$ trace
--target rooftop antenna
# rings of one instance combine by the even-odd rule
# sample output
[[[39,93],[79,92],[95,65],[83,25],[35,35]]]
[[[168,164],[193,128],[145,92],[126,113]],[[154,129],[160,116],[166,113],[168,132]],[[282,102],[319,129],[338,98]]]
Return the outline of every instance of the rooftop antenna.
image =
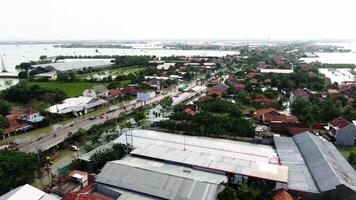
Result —
[[[2,57],[1,57],[2,71],[3,73],[7,73],[9,71],[6,70],[4,62]]]

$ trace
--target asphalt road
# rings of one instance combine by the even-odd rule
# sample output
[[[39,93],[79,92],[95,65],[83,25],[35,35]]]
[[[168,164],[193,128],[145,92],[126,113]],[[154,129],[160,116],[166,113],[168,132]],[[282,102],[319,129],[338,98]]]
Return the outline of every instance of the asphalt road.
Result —
[[[100,115],[95,119],[89,120],[91,119],[84,119],[80,121],[74,123],[73,126],[62,128],[64,129],[57,130],[48,135],[37,140],[23,145],[19,149],[20,151],[27,152],[34,152],[47,150],[54,146],[58,145],[62,142],[73,133],[77,132],[80,128],[84,129],[88,129],[96,124],[101,124],[110,119],[117,118],[123,113],[129,114],[135,110],[140,108],[144,106],[142,102],[136,102],[136,103],[128,105],[117,110],[113,112],[108,113],[104,113]],[[159,95],[147,102],[146,105],[147,106],[158,103],[166,96],[172,96],[178,93],[175,91],[171,91],[164,95]]]
[[[167,96],[174,96],[180,93],[175,89],[173,89],[164,95],[160,94],[155,97],[149,101],[144,106],[143,102],[136,102],[132,104],[126,105],[117,110],[113,112],[107,113],[103,113],[95,118],[97,119],[85,119],[75,122],[73,126],[67,127],[57,130],[46,136],[36,140],[20,146],[18,150],[25,152],[33,152],[35,153],[39,151],[44,151],[49,149],[59,144],[72,134],[77,132],[80,128],[85,129],[89,129],[94,125],[101,124],[110,119],[117,118],[123,113],[128,114],[132,113],[133,111],[142,107],[157,104],[164,98]],[[189,84],[190,89],[196,85],[196,79]]]

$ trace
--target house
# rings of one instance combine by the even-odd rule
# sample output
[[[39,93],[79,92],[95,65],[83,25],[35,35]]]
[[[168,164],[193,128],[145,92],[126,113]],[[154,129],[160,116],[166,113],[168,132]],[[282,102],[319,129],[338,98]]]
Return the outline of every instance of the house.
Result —
[[[290,105],[293,103],[296,98],[301,97],[309,98],[311,95],[311,93],[306,89],[294,89],[296,90],[292,90],[290,94],[290,98],[289,101]]]
[[[342,117],[337,117],[339,118],[335,119],[328,124],[329,126],[329,135],[335,140],[335,144],[338,145],[343,145],[348,146],[355,145],[356,143],[356,126],[352,123]]]
[[[273,103],[273,100],[268,98],[263,95],[257,95],[255,99],[253,101],[254,103],[265,104]]]
[[[109,90],[103,85],[97,85],[92,87],[88,89],[87,89],[83,92],[83,96],[86,97],[95,98],[99,99],[97,98],[103,98],[108,96],[109,94]]]
[[[71,114],[75,115],[75,116],[84,114],[88,112],[92,111],[101,106],[108,103],[107,101],[100,99],[93,98],[80,96],[81,97],[72,98],[68,98],[64,100],[61,104],[57,104],[50,107],[47,110],[52,113],[59,114]]]
[[[31,107],[27,108],[23,113],[23,117],[22,119],[29,122],[33,123],[33,124],[41,122],[46,117],[42,116],[41,116],[40,112]]]
[[[156,90],[160,90],[161,86],[161,82],[160,81],[156,79],[151,79],[153,80],[145,81],[144,80],[143,84],[148,87]]]
[[[207,92],[208,97],[209,96],[220,96],[226,91],[222,90],[218,90],[213,89],[209,90]]]
[[[192,116],[195,116],[196,114],[196,112],[190,108],[189,107],[185,109],[184,108],[184,112]]]
[[[57,78],[57,71],[49,71],[51,72],[42,73],[34,75],[34,79],[37,80],[56,80]]]
[[[262,108],[264,109],[259,109],[255,111],[253,118],[260,123],[264,124],[269,126],[272,132],[281,133],[288,133],[288,129],[291,127],[298,127],[302,126],[302,125],[298,123],[298,120],[296,116],[292,115],[287,115],[280,112],[272,108]]]
[[[219,84],[220,82],[220,81],[216,79],[214,79],[210,80],[207,84],[207,86],[215,86]]]
[[[224,92],[230,87],[225,84],[221,83],[218,84],[213,87],[213,90],[217,90],[224,91]]]
[[[21,115],[15,114],[11,114],[6,116],[7,120],[8,120],[9,124],[8,128],[4,129],[3,138],[8,137],[9,137],[12,135],[24,132],[33,128],[33,125],[29,122],[22,120]]]
[[[235,83],[234,85],[233,83],[233,88],[238,91],[244,91],[246,87],[246,85],[241,83]]]
[[[157,67],[157,69],[162,70],[162,69],[167,70],[171,67],[174,67],[176,63],[162,63],[164,64],[159,64]]]

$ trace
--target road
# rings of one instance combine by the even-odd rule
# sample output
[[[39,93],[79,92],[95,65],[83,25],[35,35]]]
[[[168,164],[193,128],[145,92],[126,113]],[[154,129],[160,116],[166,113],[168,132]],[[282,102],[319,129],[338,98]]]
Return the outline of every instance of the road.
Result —
[[[91,119],[85,119],[74,123],[73,126],[62,128],[64,129],[57,130],[48,135],[37,140],[20,146],[19,150],[25,152],[31,152],[44,151],[49,149],[61,143],[62,142],[73,133],[78,132],[79,128],[86,129],[90,129],[94,125],[101,124],[110,119],[117,118],[124,113],[125,114],[130,114],[135,110],[140,108],[144,106],[149,106],[149,105],[158,104],[164,97],[176,95],[178,93],[175,91],[171,91],[164,95],[159,94],[155,97],[149,101],[145,105],[141,102],[137,102],[128,105],[117,110],[113,112],[108,113],[104,113],[95,119],[89,120]]]
[[[124,113],[125,114],[129,114],[133,112],[133,111],[142,107],[157,104],[164,98],[168,96],[174,96],[180,93],[175,89],[174,89],[163,95],[160,94],[153,98],[144,105],[142,102],[136,102],[125,106],[113,112],[100,114],[103,117],[98,117],[95,119],[89,120],[91,119],[85,119],[75,122],[73,126],[62,128],[64,129],[57,130],[48,135],[37,140],[20,146],[18,150],[25,152],[30,152],[35,153],[39,151],[44,151],[49,149],[61,143],[72,134],[77,132],[80,128],[85,129],[90,129],[94,125],[101,124],[110,119],[117,118]],[[196,86],[196,79],[187,86],[190,88]]]

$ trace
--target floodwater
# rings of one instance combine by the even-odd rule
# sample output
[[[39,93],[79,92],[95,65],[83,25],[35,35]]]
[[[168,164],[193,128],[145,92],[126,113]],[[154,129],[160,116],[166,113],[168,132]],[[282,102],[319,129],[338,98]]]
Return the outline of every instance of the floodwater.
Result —
[[[27,62],[33,60],[38,60],[41,55],[45,55],[49,57],[61,55],[73,55],[71,56],[80,55],[84,56],[87,55],[91,56],[98,55],[154,55],[159,57],[176,55],[177,56],[221,56],[230,55],[240,53],[237,51],[227,51],[205,50],[180,50],[158,49],[129,49],[107,48],[99,48],[97,52],[95,48],[58,48],[51,44],[41,44],[37,45],[0,45],[0,57],[3,57],[7,70],[12,72],[16,72],[15,66],[23,62]]]
[[[333,45],[341,47],[343,47],[346,49],[351,49],[351,52],[339,53],[314,53],[319,56],[315,58],[305,58],[301,59],[308,63],[316,61],[318,61],[322,63],[337,64],[356,64],[356,42],[345,42],[341,43],[319,43],[317,44],[324,45]]]

